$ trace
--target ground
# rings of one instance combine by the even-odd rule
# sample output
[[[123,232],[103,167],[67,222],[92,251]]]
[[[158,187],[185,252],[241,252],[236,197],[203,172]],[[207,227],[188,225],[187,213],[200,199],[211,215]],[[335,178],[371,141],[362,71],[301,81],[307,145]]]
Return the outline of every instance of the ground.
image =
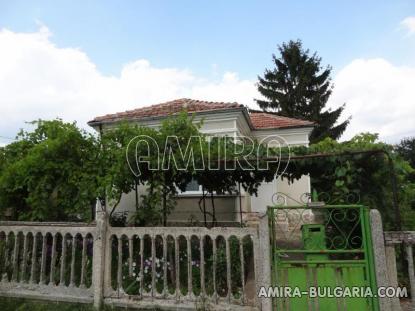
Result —
[[[408,311],[412,310],[411,305],[411,300],[409,299],[402,299],[400,300],[401,304],[402,311]]]
[[[64,303],[52,302],[27,300],[23,299],[7,298],[0,298],[0,310],[3,311],[57,311],[55,310],[64,311],[95,311],[92,305],[88,304],[76,304]],[[125,308],[114,308],[107,305],[103,311],[107,311],[134,310]],[[133,309],[136,311],[138,309]]]

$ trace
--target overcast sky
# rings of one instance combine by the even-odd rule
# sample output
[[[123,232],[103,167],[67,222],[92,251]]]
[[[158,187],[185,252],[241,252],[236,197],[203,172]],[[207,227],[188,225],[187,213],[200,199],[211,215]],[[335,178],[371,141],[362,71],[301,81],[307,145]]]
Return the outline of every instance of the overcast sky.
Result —
[[[343,140],[363,131],[378,132],[385,141],[396,142],[403,137],[415,135],[415,1],[346,1],[342,2],[322,1],[248,1],[88,1],[0,1],[0,144],[7,143],[27,121],[59,117],[69,121],[76,120],[81,127],[87,127],[86,122],[96,116],[139,107],[181,97],[223,101],[236,101],[255,108],[253,98],[258,96],[255,85],[258,74],[271,65],[271,55],[279,44],[290,39],[302,39],[305,47],[318,52],[324,63],[333,66],[334,92],[328,105],[335,108],[346,102],[344,117],[353,116]]]

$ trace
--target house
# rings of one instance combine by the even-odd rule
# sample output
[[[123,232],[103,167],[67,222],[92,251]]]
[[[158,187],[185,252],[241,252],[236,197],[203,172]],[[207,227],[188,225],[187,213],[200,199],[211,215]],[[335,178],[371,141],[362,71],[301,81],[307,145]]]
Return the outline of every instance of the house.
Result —
[[[194,114],[194,123],[203,120],[201,131],[208,135],[220,135],[233,137],[248,136],[261,141],[266,141],[271,137],[278,137],[289,145],[294,146],[302,145],[307,146],[309,142],[309,135],[313,128],[313,122],[279,116],[273,113],[268,113],[260,111],[253,111],[238,103],[212,102],[184,98],[137,109],[97,117],[87,123],[97,131],[104,131],[116,126],[122,121],[126,121],[144,126],[157,128],[166,117],[177,114],[184,110],[190,114]],[[218,220],[223,223],[234,223],[240,220],[240,209],[244,212],[261,212],[266,210],[266,206],[272,204],[273,195],[277,192],[287,193],[286,204],[296,204],[290,198],[299,199],[302,194],[310,192],[310,181],[308,175],[289,185],[287,180],[276,179],[272,182],[261,184],[258,190],[258,196],[252,196],[242,191],[240,195],[234,194],[215,195],[215,208]],[[194,220],[201,221],[204,215],[200,212],[199,205],[201,190],[197,183],[190,183],[186,191],[178,195],[176,208],[169,217],[170,222],[178,223]],[[135,211],[135,193],[127,193],[122,199],[116,211]],[[209,211],[211,201],[206,199],[206,207]],[[139,193],[146,191],[144,186],[140,186]],[[268,141],[270,145],[278,143],[272,139]]]

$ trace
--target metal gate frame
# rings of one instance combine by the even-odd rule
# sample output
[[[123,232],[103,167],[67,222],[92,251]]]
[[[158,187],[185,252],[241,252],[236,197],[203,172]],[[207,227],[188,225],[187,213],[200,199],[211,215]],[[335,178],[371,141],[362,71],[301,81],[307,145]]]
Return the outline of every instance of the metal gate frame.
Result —
[[[374,260],[369,217],[369,208],[362,205],[329,205],[308,203],[310,204],[295,206],[287,206],[281,205],[268,207],[268,215],[270,222],[272,271],[271,276],[273,286],[282,286],[278,281],[278,269],[294,265],[302,265],[303,267],[314,268],[318,265],[335,265],[335,267],[352,267],[358,265],[364,268],[365,274],[364,278],[366,282],[365,286],[370,287],[373,293],[377,294],[376,281]],[[306,250],[303,242],[303,247],[295,249],[279,248],[277,244],[277,223],[276,218],[281,212],[287,214],[294,211],[301,211],[301,217],[305,211],[313,211],[312,215],[316,212],[323,214],[328,212],[329,220],[327,223],[323,223],[326,227],[330,220],[334,222],[333,217],[333,211],[340,211],[346,218],[349,211],[356,211],[359,217],[357,223],[346,237],[345,242],[345,247],[337,249],[334,247]],[[306,258],[310,255],[314,255],[319,254],[327,257],[327,259],[311,261],[307,259],[298,261],[291,261],[282,259],[285,254],[301,254]],[[357,248],[349,247],[352,243],[347,239],[355,239],[350,237],[354,230],[360,227],[361,247]],[[365,298],[369,306],[368,310],[376,311],[379,310],[379,305],[378,298]],[[340,260],[329,258],[329,256],[350,257],[354,253],[360,259],[346,259]],[[273,298],[273,310],[282,310],[277,308],[277,302],[278,298]],[[333,237],[331,246],[335,246]],[[298,222],[297,226],[304,223]],[[342,231],[338,226],[337,230]],[[304,311],[299,309],[295,311]],[[360,222],[360,226],[356,225]],[[326,240],[325,244],[329,244]],[[311,310],[309,305],[308,309]]]

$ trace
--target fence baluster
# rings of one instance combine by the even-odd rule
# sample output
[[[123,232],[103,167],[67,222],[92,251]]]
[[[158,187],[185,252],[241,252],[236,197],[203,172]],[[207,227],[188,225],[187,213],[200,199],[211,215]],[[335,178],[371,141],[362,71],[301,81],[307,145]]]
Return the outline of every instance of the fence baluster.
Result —
[[[75,264],[76,246],[76,235],[73,235],[72,240],[72,244],[71,261],[71,265],[70,278],[70,282],[69,286],[73,287],[74,286],[75,286],[74,280],[75,276]]]
[[[186,237],[187,247],[188,264],[187,268],[188,272],[188,295],[189,297],[192,296],[193,292],[192,285],[192,260],[191,241],[191,235]]]
[[[123,291],[122,276],[122,261],[123,257],[122,250],[122,236],[117,236],[118,242],[118,261],[117,276],[117,280],[118,286],[117,287],[118,291],[122,292]]]
[[[56,232],[53,236],[52,248],[51,253],[51,259],[50,276],[50,285],[54,285],[55,263],[56,265],[56,244],[57,236]]]
[[[17,282],[18,272],[18,260],[19,242],[19,234],[18,232],[15,236],[14,246],[13,255],[13,262],[12,281]]]
[[[30,283],[35,285],[36,281],[36,277],[35,275],[36,271],[37,255],[37,250],[38,236],[35,232],[33,235],[33,238],[32,252],[31,267]]]
[[[206,292],[205,287],[205,267],[204,248],[204,236],[202,235],[201,234],[199,238],[200,246],[200,275],[201,293],[201,297],[205,297]]]
[[[108,290],[109,291],[113,292],[112,281],[112,273],[113,269],[112,264],[113,252],[113,248],[115,236],[112,234],[108,233],[106,237],[105,246],[105,250],[104,279],[104,292],[105,294]],[[96,237],[94,234],[94,246]],[[93,256],[97,256],[98,255],[94,252]]]
[[[151,297],[154,298],[155,290],[155,237],[153,234],[151,237],[151,261],[152,267],[151,286]]]
[[[241,273],[241,282],[242,286],[241,301],[242,305],[246,304],[245,303],[245,274],[244,257],[243,238],[242,236],[239,240],[240,250],[240,255]]]
[[[217,293],[216,282],[216,277],[217,251],[217,247],[216,243],[217,241],[216,237],[214,237],[213,242],[213,248],[212,246],[213,252],[213,262],[212,266],[213,274],[213,298],[216,304],[218,302],[217,297],[218,297]]]
[[[2,277],[2,281],[5,282],[7,282],[8,281],[7,270],[9,262],[8,258],[9,254],[8,248],[9,246],[9,236],[10,232],[9,232],[7,233],[6,234],[5,244],[4,253],[4,258],[5,256],[4,263],[4,273]]]
[[[176,298],[178,302],[180,298],[180,271],[179,246],[179,236],[178,236],[174,239],[175,243],[175,274],[176,292]]]
[[[65,272],[66,258],[67,246],[66,239],[66,235],[63,235],[62,238],[62,250],[60,264],[60,279],[59,284],[60,286],[64,286],[65,284]]]
[[[45,284],[46,280],[45,281],[46,275],[46,267],[47,245],[47,233],[44,233],[42,236],[42,244],[41,263],[40,280],[40,284]]]
[[[22,282],[26,282],[26,265],[27,259],[26,261],[27,253],[28,235],[28,233],[27,233],[25,234],[24,235],[24,239],[23,250],[21,266],[21,272],[20,281]]]
[[[87,237],[85,234],[83,237],[82,250],[81,269],[81,274],[80,287],[83,288],[85,287],[85,283],[86,265],[86,257],[87,241]]]
[[[131,277],[133,273],[133,236],[130,236],[128,240],[129,242],[129,258],[128,262],[129,266],[129,276]]]
[[[144,285],[144,236],[143,234],[140,238],[140,294],[141,298],[143,297]]]
[[[163,248],[163,287],[163,295],[166,296],[167,296],[168,292],[167,285],[167,239],[166,235],[164,235],[162,236]]]
[[[225,238],[226,252],[226,257],[227,275],[227,296],[229,303],[231,300],[232,295],[231,290],[231,262],[230,253],[229,236],[228,238],[224,237]]]
[[[410,281],[411,294],[412,308],[415,309],[415,279],[414,270],[413,253],[412,246],[413,245],[410,244],[406,245],[406,251],[408,266],[409,281]]]

